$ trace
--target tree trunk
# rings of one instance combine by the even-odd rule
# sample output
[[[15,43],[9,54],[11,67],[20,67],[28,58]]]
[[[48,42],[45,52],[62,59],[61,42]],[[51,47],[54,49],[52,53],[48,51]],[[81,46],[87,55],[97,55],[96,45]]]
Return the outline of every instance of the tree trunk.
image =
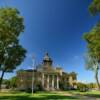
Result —
[[[2,73],[0,79],[0,89],[1,91],[1,87],[3,78],[5,71],[2,71]]]
[[[95,78],[97,86],[97,89],[100,90],[100,86],[98,76],[98,67],[95,72]]]

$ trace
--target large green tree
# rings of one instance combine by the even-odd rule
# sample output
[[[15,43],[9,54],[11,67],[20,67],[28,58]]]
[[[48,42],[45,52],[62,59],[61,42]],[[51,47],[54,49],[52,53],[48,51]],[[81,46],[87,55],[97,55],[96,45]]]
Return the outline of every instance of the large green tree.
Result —
[[[100,87],[98,77],[98,73],[100,66],[100,23],[99,23],[89,32],[84,34],[84,38],[87,44],[87,49],[88,47],[86,58],[86,68],[90,70],[94,71],[95,75],[95,77],[98,89],[100,89]]]
[[[19,43],[19,39],[18,41],[20,33],[22,33],[24,29],[23,20],[23,19],[20,15],[19,11],[17,9],[13,8],[0,8],[0,70],[2,74],[1,73],[0,84],[0,88],[1,90],[1,85],[3,77],[5,72],[10,72],[14,70],[14,68],[15,70],[17,66],[20,65],[23,60],[24,60],[26,51]]]
[[[92,0],[92,2],[89,6],[89,10],[92,15],[95,15],[100,13],[100,0]]]
[[[87,49],[88,47],[87,54],[85,60],[86,64],[86,68],[89,70],[91,70],[95,73],[95,77],[98,89],[100,89],[100,86],[98,78],[98,73],[100,65],[100,22],[98,21],[96,25],[96,26],[93,27],[90,32],[84,34],[84,36],[83,36],[85,40],[87,43]],[[89,11],[92,15],[96,15],[100,14],[100,0],[92,0],[91,4],[89,6]]]

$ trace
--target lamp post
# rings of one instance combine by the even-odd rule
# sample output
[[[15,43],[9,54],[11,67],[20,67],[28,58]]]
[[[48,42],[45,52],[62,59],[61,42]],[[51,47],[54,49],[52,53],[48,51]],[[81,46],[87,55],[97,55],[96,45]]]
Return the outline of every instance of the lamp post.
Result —
[[[33,69],[32,76],[32,94],[33,96],[34,88],[34,75],[35,63],[35,59],[33,55],[32,58],[32,65]]]

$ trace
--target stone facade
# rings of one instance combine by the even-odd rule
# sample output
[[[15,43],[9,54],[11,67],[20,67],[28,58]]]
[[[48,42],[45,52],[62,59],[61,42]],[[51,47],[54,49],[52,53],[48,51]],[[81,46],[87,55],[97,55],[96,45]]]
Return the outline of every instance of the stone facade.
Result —
[[[48,53],[46,53],[43,59],[42,64],[35,66],[37,67],[33,70],[21,70],[17,72],[17,77],[18,81],[17,83],[18,89],[23,90],[29,89],[30,88],[31,90],[32,86],[32,83],[35,88],[36,86],[36,84],[40,84],[43,90],[58,90],[60,89],[59,85],[60,87],[60,81],[63,75],[63,72],[61,68],[60,67],[56,67],[54,68],[52,63],[53,63],[52,59],[49,57]],[[70,79],[66,81],[70,81],[71,79],[71,82],[69,82],[72,86],[73,84],[72,85],[73,81],[77,80],[75,78],[74,80],[71,76],[71,78],[68,78]],[[32,77],[33,79],[33,84],[32,81]]]

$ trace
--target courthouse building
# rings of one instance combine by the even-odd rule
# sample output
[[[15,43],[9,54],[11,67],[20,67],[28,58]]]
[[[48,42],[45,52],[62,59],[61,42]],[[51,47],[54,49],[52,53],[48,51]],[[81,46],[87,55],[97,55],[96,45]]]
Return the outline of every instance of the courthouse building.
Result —
[[[65,75],[61,67],[53,67],[53,60],[49,57],[48,53],[46,53],[43,58],[42,63],[36,66],[34,70],[21,70],[17,72],[17,85],[19,90],[24,90],[31,89],[32,87],[32,83],[34,88],[37,86],[39,86],[44,90],[59,90],[60,88],[60,82],[63,76],[63,74]],[[66,76],[64,80],[65,81],[67,82],[65,83],[69,82],[70,86],[73,87],[74,87],[74,83],[76,82],[76,78],[73,78],[73,75],[68,75],[70,76]],[[76,75],[75,73],[74,77]],[[33,79],[33,83],[32,81]]]

